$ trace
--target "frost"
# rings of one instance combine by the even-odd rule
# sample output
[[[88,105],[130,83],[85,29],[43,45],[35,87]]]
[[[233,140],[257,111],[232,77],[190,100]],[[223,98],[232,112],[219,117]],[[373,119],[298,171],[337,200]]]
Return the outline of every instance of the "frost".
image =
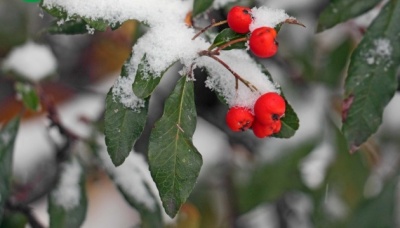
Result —
[[[280,23],[286,20],[287,19],[294,19],[294,18],[285,13],[285,11],[281,9],[275,9],[269,8],[265,6],[264,6],[257,8],[255,7],[251,9],[252,15],[254,17],[253,21],[250,25],[250,31],[254,31],[256,29],[260,27],[271,27],[273,28]]]
[[[2,65],[3,70],[8,71],[13,71],[23,77],[35,82],[40,80],[56,71],[57,63],[55,58],[52,52],[48,46],[44,45],[37,44],[29,41],[21,46],[17,47],[12,50],[4,61]]]
[[[135,19],[146,23],[148,30],[137,42],[132,49],[133,54],[126,66],[128,75],[119,77],[114,84],[112,91],[114,101],[118,102],[131,109],[138,110],[144,106],[144,101],[136,96],[131,89],[138,69],[138,65],[145,54],[148,65],[143,70],[154,77],[158,77],[173,64],[178,61],[183,64],[183,70],[179,73],[183,75],[192,69],[192,63],[199,67],[205,67],[210,73],[210,77],[207,81],[207,86],[218,92],[228,101],[229,105],[240,105],[251,108],[256,98],[262,94],[251,92],[241,83],[237,92],[235,88],[235,81],[232,75],[218,63],[207,57],[199,57],[199,52],[207,49],[211,44],[201,37],[191,40],[197,32],[192,28],[187,27],[184,22],[186,16],[192,9],[193,1],[169,0],[120,0],[116,3],[108,0],[71,0],[67,1],[61,0],[43,0],[43,6],[49,8],[55,7],[64,10],[70,15],[78,15],[93,20],[101,19],[111,24],[123,23],[128,20]],[[243,51],[231,51],[222,53],[219,57],[245,78],[258,88],[261,93],[273,91],[280,92],[261,71],[255,62]],[[260,26],[267,26],[272,27],[290,18],[283,10],[261,7],[251,9],[255,19],[250,27],[251,31]],[[231,0],[216,0],[213,4],[214,9],[233,1]]]
[[[95,31],[96,30],[88,25],[86,25],[86,30],[89,32],[87,33],[93,35]]]
[[[71,162],[63,164],[63,167],[61,177],[59,182],[55,190],[50,194],[55,203],[56,204],[62,207],[66,210],[70,210],[79,205],[80,199],[81,197],[80,186],[79,184],[82,172],[82,168],[76,158],[73,158]]]
[[[391,63],[390,59],[393,49],[391,45],[390,40],[382,38],[379,38],[373,41],[373,48],[370,49],[364,53],[365,58],[366,62],[370,65],[375,64],[380,64],[382,60],[386,61],[389,60],[389,62],[387,66],[384,67],[390,67]]]
[[[140,203],[148,209],[155,212],[158,203],[154,200],[153,196],[149,193],[150,189],[147,185],[152,179],[146,162],[142,156],[136,153],[132,153],[128,156],[123,164],[117,167],[114,166],[109,156],[106,151],[101,151],[99,154],[101,159],[107,170],[113,178],[115,183],[120,187],[125,194]]]
[[[247,87],[243,83],[239,82],[238,90],[235,89],[235,79],[231,73],[219,63],[208,57],[201,57],[196,62],[197,66],[206,68],[210,76],[206,81],[206,86],[224,97],[230,107],[235,106],[247,107],[252,110],[255,102],[260,95],[269,92],[274,92],[281,93],[270,80],[261,71],[259,67],[244,50],[231,50],[229,51],[222,51],[219,58],[226,62],[229,66],[243,78],[247,80],[252,84],[256,86],[259,92],[253,92]]]

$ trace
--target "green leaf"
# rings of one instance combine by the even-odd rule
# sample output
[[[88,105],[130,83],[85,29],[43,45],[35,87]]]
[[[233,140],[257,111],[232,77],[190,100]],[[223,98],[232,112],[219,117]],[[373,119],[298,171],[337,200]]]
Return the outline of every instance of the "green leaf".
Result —
[[[134,144],[140,136],[144,128],[147,117],[148,107],[148,98],[145,102],[145,106],[138,110],[133,110],[124,106],[122,103],[114,99],[111,89],[107,95],[106,99],[105,122],[105,137],[108,152],[115,166],[121,165],[132,150]]]
[[[192,13],[193,17],[197,16],[197,15],[202,13],[204,12],[212,6],[213,2],[213,0],[194,0],[193,5],[193,9]]]
[[[85,220],[87,208],[87,200],[85,186],[85,173],[82,166],[76,157],[72,157],[70,160],[63,164],[63,168],[61,173],[61,177],[56,186],[50,193],[48,199],[48,209],[50,220],[50,227],[59,228],[80,227]]]
[[[285,115],[281,120],[282,125],[279,133],[272,135],[272,137],[281,138],[289,138],[293,136],[298,129],[299,127],[299,120],[296,113],[294,111],[290,104],[287,101],[285,97],[286,108],[285,113]]]
[[[299,120],[296,113],[295,113],[293,109],[284,96],[283,92],[281,95],[284,97],[286,105],[285,115],[281,120],[282,125],[279,133],[272,135],[272,137],[281,138],[289,138],[293,136],[298,129],[299,127]],[[272,76],[265,66],[261,64],[258,64],[264,75],[272,82],[273,82]]]
[[[392,98],[397,88],[397,69],[400,63],[400,44],[399,40],[400,28],[397,23],[400,21],[400,1],[396,0],[392,0],[387,3],[367,31],[363,39],[352,55],[345,84],[345,101],[343,113],[343,124],[342,131],[346,137],[351,150],[354,151],[374,133],[376,132],[382,121],[382,116],[384,108]]]
[[[386,185],[382,192],[376,197],[367,200],[360,205],[351,218],[350,222],[348,223],[348,227],[370,227],[389,228],[396,227],[396,205],[397,199],[396,195],[397,191],[398,177],[396,177],[388,183]]]
[[[259,166],[256,167],[249,176],[250,180],[244,182],[241,180],[237,183],[238,189],[238,197],[240,209],[241,212],[246,212],[265,202],[271,202],[277,200],[286,192],[291,190],[304,188],[299,169],[299,162],[315,148],[315,142],[306,142],[276,161]]]
[[[331,0],[331,2],[322,12],[319,17],[319,22],[317,30],[319,32],[323,31],[332,27],[338,24],[346,21],[350,19],[358,16],[366,12],[371,9],[378,4],[382,0],[365,0],[361,1],[357,0]]]
[[[5,125],[3,127],[0,131],[0,224],[2,219],[2,210],[4,205],[10,194],[11,179],[12,173],[12,165],[14,145],[18,130],[20,118],[16,117]]]
[[[218,34],[215,38],[211,47],[210,48],[212,49],[216,47],[219,47],[231,41],[243,38],[247,37],[246,36],[246,34],[240,34],[235,32],[229,28],[226,28]],[[223,50],[240,49],[244,49],[246,48],[245,41],[240,42],[236,43],[235,43],[223,49]]]
[[[12,213],[8,213],[5,215],[4,216],[2,222],[0,218],[0,227],[1,228],[11,228],[9,227],[16,228],[23,228],[27,227],[28,220],[26,216],[23,214],[19,212],[14,212]],[[0,216],[1,218],[1,208],[0,210]]]
[[[194,100],[193,81],[186,81],[186,77],[182,77],[178,82],[174,90],[166,101],[163,116],[156,123],[151,133],[149,147],[149,162],[151,174],[158,188],[166,212],[170,217],[174,217],[182,204],[186,201],[194,186],[202,164],[202,157],[192,143],[192,138],[196,125],[196,114]]]
[[[94,20],[89,18],[78,16],[80,15],[68,15],[68,14],[64,9],[56,7],[48,8],[42,4],[44,3],[42,1],[39,6],[44,9],[46,12],[55,17],[59,19],[63,20],[63,24],[67,24],[64,26],[64,30],[69,31],[64,34],[79,34],[80,32],[85,33],[82,29],[84,25],[87,34],[89,28],[85,27],[88,25],[92,28],[98,31],[104,31],[106,30],[108,26],[110,26],[114,29],[119,27],[119,25],[114,25],[109,23],[108,21],[101,19]],[[63,28],[59,33],[55,27],[53,26],[50,30],[55,32],[56,34],[61,33],[62,33]],[[68,32],[72,32],[72,33],[68,33]],[[75,25],[73,24],[76,23]]]
[[[145,55],[144,55],[139,64],[134,83],[132,84],[132,88],[134,92],[134,94],[140,98],[145,98],[149,97],[159,83],[161,79],[164,74],[173,64],[170,66],[159,75],[154,75],[153,73],[148,70],[148,65],[149,65]]]
[[[40,99],[35,89],[32,85],[27,83],[18,82],[15,84],[15,88],[19,96],[20,95],[22,99],[22,101],[25,107],[33,111],[40,111],[41,107],[40,103]]]
[[[79,19],[67,21],[61,24],[58,24],[58,21],[54,21],[47,29],[47,31],[51,34],[67,34],[71,35],[76,34],[84,34],[88,33],[87,27],[88,25],[85,21],[80,18]]]

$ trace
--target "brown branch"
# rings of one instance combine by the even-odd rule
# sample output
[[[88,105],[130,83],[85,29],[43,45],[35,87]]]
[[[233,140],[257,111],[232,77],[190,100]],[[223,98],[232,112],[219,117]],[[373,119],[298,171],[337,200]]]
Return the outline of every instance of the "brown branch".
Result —
[[[243,42],[247,41],[248,39],[247,37],[243,37],[238,39],[232,40],[228,42],[223,45],[222,45],[215,50],[216,53],[220,52],[219,51],[224,49],[236,43]],[[212,46],[211,47],[212,49]]]
[[[195,39],[202,34],[207,30],[213,27],[218,27],[216,26],[222,25],[228,22],[227,21],[227,20],[222,21],[218,22],[215,22],[215,20],[212,20],[212,23],[199,31],[192,39],[193,40]]]
[[[199,53],[200,56],[207,56],[215,60],[225,67],[235,78],[241,82],[253,92],[259,91],[256,86],[255,86],[245,79],[241,77],[241,76],[231,69],[229,65],[227,65],[224,61],[219,58],[215,56],[217,54],[213,51],[214,52],[206,51],[206,50]]]

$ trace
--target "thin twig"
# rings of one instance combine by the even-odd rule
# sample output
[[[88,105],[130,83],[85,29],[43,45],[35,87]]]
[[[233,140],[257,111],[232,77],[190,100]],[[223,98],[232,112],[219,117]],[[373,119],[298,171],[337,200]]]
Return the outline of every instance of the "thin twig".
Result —
[[[215,20],[213,19],[211,24],[200,30],[192,39],[193,40],[199,36],[207,30],[213,27],[214,27],[225,24],[226,22],[227,24],[227,20],[224,20],[219,22],[215,22]]]
[[[223,45],[222,45],[216,49],[215,48],[215,52],[217,52],[217,53],[221,50],[225,49],[225,48],[230,46],[236,43],[243,42],[247,41],[248,39],[247,37],[243,37],[238,39],[232,40],[228,42]],[[212,46],[211,47],[212,49]]]
[[[255,86],[245,79],[243,78],[229,67],[224,61],[215,56],[216,55],[212,53],[214,52],[205,51],[203,51],[199,53],[201,56],[207,56],[215,60],[225,67],[236,79],[240,81],[245,85],[253,92],[259,91],[256,86]]]

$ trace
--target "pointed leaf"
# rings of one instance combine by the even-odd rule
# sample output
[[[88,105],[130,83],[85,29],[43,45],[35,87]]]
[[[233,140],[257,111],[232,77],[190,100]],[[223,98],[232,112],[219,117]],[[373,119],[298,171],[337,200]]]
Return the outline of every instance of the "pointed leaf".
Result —
[[[129,154],[132,149],[134,144],[140,136],[144,128],[147,117],[148,107],[148,100],[145,101],[145,106],[139,110],[133,110],[126,107],[118,101],[113,98],[112,88],[107,95],[106,100],[105,123],[105,132],[107,149],[110,156],[115,166],[121,165]]]
[[[134,94],[140,98],[145,98],[149,97],[159,83],[161,79],[164,74],[169,68],[169,67],[159,75],[155,75],[149,71],[148,67],[148,62],[146,58],[146,55],[144,55],[139,64],[134,83],[133,82],[132,88],[134,92]]]
[[[47,29],[47,31],[51,34],[66,34],[70,35],[79,34],[84,34],[88,33],[87,26],[88,24],[83,20],[79,18],[80,19],[67,21],[61,24],[60,25],[58,21],[54,21]]]
[[[8,198],[10,194],[10,190],[12,170],[12,161],[13,155],[14,145],[18,130],[19,126],[19,117],[16,117],[8,123],[4,125],[0,132],[0,224],[2,219],[2,213],[3,207]]]
[[[338,24],[346,21],[350,19],[358,16],[366,12],[371,9],[378,4],[382,0],[365,0],[361,1],[357,0],[332,0],[330,4],[323,10],[319,17],[319,24],[317,30],[320,32],[330,28]]]
[[[371,25],[361,42],[352,55],[345,84],[345,106],[343,112],[343,125],[342,130],[349,144],[351,150],[354,151],[374,133],[376,132],[382,121],[383,110],[393,96],[397,88],[397,69],[400,63],[400,44],[399,40],[400,28],[397,23],[400,21],[400,1],[396,0],[392,0],[387,3],[378,16]]]
[[[243,38],[246,38],[246,34],[240,34],[235,32],[229,28],[226,28],[218,34],[215,38],[211,47],[211,49],[217,47],[219,47],[231,41]],[[245,41],[243,41],[241,42],[235,43],[225,48],[223,48],[223,50],[240,49],[244,49],[246,48]]]
[[[26,83],[17,82],[15,85],[15,88],[19,96],[21,96],[22,100],[23,103],[25,107],[33,111],[40,111],[41,108],[40,101],[39,97],[36,91],[30,84]]]
[[[82,166],[76,157],[74,157],[62,165],[61,176],[55,188],[50,193],[48,199],[48,209],[50,220],[50,227],[58,228],[67,227],[81,227],[82,224],[86,216],[87,206],[87,200],[85,186],[85,173]]]
[[[182,77],[178,82],[174,90],[166,101],[163,116],[156,123],[154,128],[151,133],[149,147],[149,161],[151,174],[159,190],[162,201],[166,212],[169,216],[174,217],[182,204],[186,201],[194,186],[202,164],[202,157],[192,143],[192,138],[196,125],[196,114],[194,100],[193,81],[186,81],[186,77]]]
[[[200,14],[204,12],[212,6],[214,0],[194,0],[193,5],[193,9],[192,13],[193,17],[198,16],[196,15]]]

